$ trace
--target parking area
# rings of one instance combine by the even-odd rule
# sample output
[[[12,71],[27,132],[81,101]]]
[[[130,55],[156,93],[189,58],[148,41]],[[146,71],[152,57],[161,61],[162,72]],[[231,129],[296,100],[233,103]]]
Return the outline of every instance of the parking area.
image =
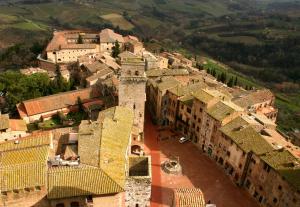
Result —
[[[217,207],[258,207],[258,205],[245,190],[236,186],[214,162],[196,148],[192,143],[188,142],[181,144],[178,140],[179,136],[176,136],[175,133],[168,130],[160,130],[150,122],[149,118],[146,119],[145,132],[145,140],[146,150],[152,155],[152,195],[151,206],[169,206],[172,204],[173,188],[186,188],[193,187],[200,188],[204,194],[206,202],[210,200],[213,203],[217,205]],[[161,168],[161,164],[170,157],[177,157],[182,167],[182,175],[173,175],[165,173]]]

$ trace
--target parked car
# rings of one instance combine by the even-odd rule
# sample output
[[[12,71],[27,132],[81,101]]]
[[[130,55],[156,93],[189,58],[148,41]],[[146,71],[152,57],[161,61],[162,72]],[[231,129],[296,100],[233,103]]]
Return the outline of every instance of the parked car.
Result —
[[[189,140],[189,139],[185,137],[181,137],[179,140],[180,143],[183,143]]]

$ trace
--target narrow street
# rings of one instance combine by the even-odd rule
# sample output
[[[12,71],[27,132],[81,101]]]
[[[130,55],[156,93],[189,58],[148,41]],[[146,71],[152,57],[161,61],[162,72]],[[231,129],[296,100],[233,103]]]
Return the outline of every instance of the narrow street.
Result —
[[[149,116],[146,116],[145,125],[145,151],[150,154],[152,158],[152,186],[151,207],[166,207],[172,205],[173,193],[173,188],[191,188],[195,187],[201,189],[207,202],[208,200],[217,205],[217,207],[258,207],[258,205],[245,190],[236,186],[215,163],[202,153],[191,143],[180,144],[177,139],[168,139],[168,134],[172,133],[168,131],[158,131],[157,126],[153,125]],[[174,156],[179,158],[182,169],[182,175],[170,175],[161,170],[161,163],[162,163],[172,156]],[[159,132],[164,139],[164,141],[158,141],[157,136],[158,138]]]

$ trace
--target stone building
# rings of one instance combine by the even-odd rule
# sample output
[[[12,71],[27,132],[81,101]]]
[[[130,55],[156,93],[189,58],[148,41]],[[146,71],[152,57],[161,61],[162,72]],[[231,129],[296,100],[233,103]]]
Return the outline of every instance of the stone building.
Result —
[[[150,207],[151,189],[151,164],[150,166],[151,161],[151,157],[149,156],[143,156],[135,157],[131,156],[130,158],[129,156],[129,173],[128,177],[126,181],[125,206],[128,207],[133,207],[137,206],[146,207]]]
[[[248,191],[262,206],[267,207],[273,207],[285,206],[289,207],[294,206],[300,206],[300,196],[299,192],[300,188],[299,181],[299,174],[300,170],[299,159],[295,158],[288,150],[281,149],[276,151],[269,152],[260,156],[254,154],[249,165],[244,186]]]
[[[132,36],[128,36],[124,37],[110,29],[104,29],[99,32],[85,32],[76,30],[72,31],[58,31],[54,32],[53,37],[46,49],[47,60],[53,63],[65,63],[76,62],[78,57],[89,54],[98,53],[102,53],[106,52],[111,53],[114,46],[116,42],[118,42],[122,51],[124,48],[124,44],[128,42],[130,44],[134,39],[134,51],[141,50],[142,44],[136,37]],[[46,62],[42,60],[43,64]],[[82,42],[79,42],[80,38]]]
[[[247,94],[243,94],[233,100],[233,102],[251,112],[263,114],[269,119],[275,122],[277,117],[278,109],[275,108],[275,97],[273,93],[269,90],[267,89],[263,89],[261,90],[251,91]]]
[[[133,109],[134,113],[134,126],[137,130],[136,138],[139,140],[143,139],[144,125],[145,104],[146,98],[146,84],[145,65],[145,61],[141,57],[137,56],[127,51],[121,54],[121,67],[122,65],[119,87],[119,106],[125,106]]]
[[[127,206],[131,207],[137,204],[141,206],[149,206],[151,191],[151,161],[150,157],[144,156],[131,156],[130,148],[131,144],[132,129],[134,118],[133,110],[125,107],[117,106],[100,112],[97,121],[84,120],[79,127],[78,138],[70,140],[62,137],[54,139],[52,132],[42,133],[27,137],[5,142],[0,144],[0,152],[1,156],[0,165],[0,206],[11,206],[15,207],[19,206],[52,207],[73,207],[77,206],[98,207],[107,207],[124,206],[126,197]]]
[[[181,83],[178,81],[173,77],[160,77],[160,78],[148,80],[147,85],[147,105],[151,115],[153,121],[158,124],[166,125],[166,124],[162,118],[164,116],[166,116],[166,112],[167,112],[166,108],[167,104],[166,96],[167,90],[168,90],[179,85]]]
[[[72,91],[65,92],[48,96],[46,96],[34,99],[27,100],[22,102],[17,105],[17,109],[20,116],[26,123],[31,123],[49,119],[55,114],[59,112],[66,114],[72,111],[78,111],[78,98],[80,98],[83,103],[89,102],[100,96],[100,93],[98,89],[90,87],[88,88]]]
[[[0,114],[0,142],[7,140],[18,138],[22,137],[27,135],[27,126],[25,121],[20,119],[10,119],[8,114]]]
[[[148,77],[147,90],[147,102],[152,116],[158,124],[168,126],[190,139],[193,143],[219,165],[234,183],[248,191],[261,206],[268,207],[298,206],[300,201],[299,177],[300,173],[300,148],[294,145],[277,131],[275,122],[278,110],[274,106],[274,95],[267,89],[247,91],[237,88],[229,88],[219,83],[204,73],[190,69],[184,81],[183,77],[172,76],[176,81],[172,82],[169,78],[170,74],[163,70],[153,69],[146,72]],[[169,56],[175,60],[175,66],[180,57],[173,54]]]
[[[179,188],[174,190],[174,194],[172,203],[171,207],[188,207],[186,206],[195,207],[204,207],[206,206],[204,196],[202,192],[199,188]]]

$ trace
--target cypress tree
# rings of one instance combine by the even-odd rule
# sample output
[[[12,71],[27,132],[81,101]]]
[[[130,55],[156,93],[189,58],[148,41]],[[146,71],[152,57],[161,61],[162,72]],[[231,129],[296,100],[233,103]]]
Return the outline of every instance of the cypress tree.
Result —
[[[234,83],[233,78],[234,77],[231,77],[227,84],[228,87],[232,87]]]
[[[236,75],[234,83],[235,87],[236,86],[238,82],[238,79]]]
[[[116,56],[117,58],[120,53],[120,46],[118,41],[116,41],[115,44],[112,49],[112,57],[116,58]]]

